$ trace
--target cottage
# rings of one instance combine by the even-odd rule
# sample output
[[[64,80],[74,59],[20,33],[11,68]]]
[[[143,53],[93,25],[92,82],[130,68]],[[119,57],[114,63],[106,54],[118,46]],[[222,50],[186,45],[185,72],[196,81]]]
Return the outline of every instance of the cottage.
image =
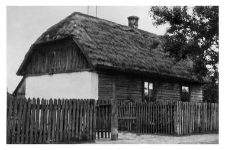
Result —
[[[164,52],[161,45],[162,41],[160,36],[138,29],[138,17],[132,16],[128,18],[128,26],[121,25],[113,22],[79,13],[75,12],[50,28],[39,37],[30,48],[16,74],[24,77],[15,90],[14,94],[21,97],[52,98],[103,99],[110,99],[114,98],[118,100],[146,101],[163,100],[202,101],[202,84],[192,72],[192,62],[188,60],[176,63]]]

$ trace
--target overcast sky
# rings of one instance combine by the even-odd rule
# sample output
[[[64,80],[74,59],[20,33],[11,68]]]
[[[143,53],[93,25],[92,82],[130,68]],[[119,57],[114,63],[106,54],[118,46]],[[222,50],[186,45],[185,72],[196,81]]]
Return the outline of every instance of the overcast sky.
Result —
[[[7,87],[9,92],[12,93],[18,84],[22,77],[16,75],[16,71],[17,71],[25,55],[32,43],[44,32],[50,27],[63,19],[69,15],[73,12],[79,12],[87,14],[87,6],[82,7],[77,6],[73,7],[32,7],[29,6],[25,7],[7,7]],[[157,28],[152,25],[152,21],[148,13],[150,7],[132,7],[116,6],[104,7],[102,6],[97,9],[97,17],[112,21],[119,24],[126,25],[128,24],[127,17],[132,15],[139,16],[139,28],[146,31],[160,35],[164,34],[166,30],[166,26]],[[96,7],[89,7],[89,15],[96,16]]]

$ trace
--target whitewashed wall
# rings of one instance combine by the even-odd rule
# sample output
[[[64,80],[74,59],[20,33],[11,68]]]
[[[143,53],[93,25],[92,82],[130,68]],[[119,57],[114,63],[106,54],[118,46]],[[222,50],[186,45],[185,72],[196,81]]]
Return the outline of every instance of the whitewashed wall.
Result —
[[[48,99],[53,98],[60,98],[60,99],[64,98],[72,99],[70,98],[81,99],[98,99],[98,74],[91,72],[75,72],[73,73],[63,73],[51,75],[31,76],[26,78],[26,88],[25,97],[28,98],[39,98],[37,97],[42,98]]]

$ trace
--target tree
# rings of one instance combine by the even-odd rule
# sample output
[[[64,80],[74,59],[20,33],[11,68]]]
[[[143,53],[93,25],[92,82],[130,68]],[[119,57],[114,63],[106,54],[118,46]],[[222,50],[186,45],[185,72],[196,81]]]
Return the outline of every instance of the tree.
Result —
[[[149,14],[153,19],[153,25],[157,26],[162,25],[168,24],[169,26],[164,37],[165,41],[163,46],[165,51],[169,52],[170,56],[175,58],[177,62],[183,59],[191,59],[193,62],[193,70],[200,80],[206,77],[211,77],[211,82],[205,85],[205,89],[209,92],[212,87],[213,89],[210,93],[215,97],[210,97],[211,101],[213,98],[218,100],[218,80],[219,72],[218,74],[219,40],[219,28],[218,30],[219,22],[219,6],[197,6],[193,7],[181,6],[168,7],[164,6],[154,6],[150,8]]]

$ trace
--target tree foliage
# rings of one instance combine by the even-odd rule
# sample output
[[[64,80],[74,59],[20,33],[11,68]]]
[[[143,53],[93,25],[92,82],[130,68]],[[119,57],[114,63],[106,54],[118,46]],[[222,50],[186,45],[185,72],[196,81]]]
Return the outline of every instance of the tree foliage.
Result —
[[[169,26],[165,35],[164,34],[165,41],[164,46],[164,50],[170,54],[170,56],[176,58],[177,62],[183,59],[191,59],[194,63],[193,67],[195,74],[197,74],[201,81],[204,77],[210,77],[212,81],[206,89],[213,88],[218,89],[218,77],[219,47],[219,28],[218,30],[219,22],[219,6],[194,6],[196,7],[178,6],[169,7],[163,6],[154,6],[150,8],[149,14],[153,19],[153,24],[156,26],[168,24]],[[218,99],[218,91],[217,89],[217,94],[211,94],[216,95]]]

